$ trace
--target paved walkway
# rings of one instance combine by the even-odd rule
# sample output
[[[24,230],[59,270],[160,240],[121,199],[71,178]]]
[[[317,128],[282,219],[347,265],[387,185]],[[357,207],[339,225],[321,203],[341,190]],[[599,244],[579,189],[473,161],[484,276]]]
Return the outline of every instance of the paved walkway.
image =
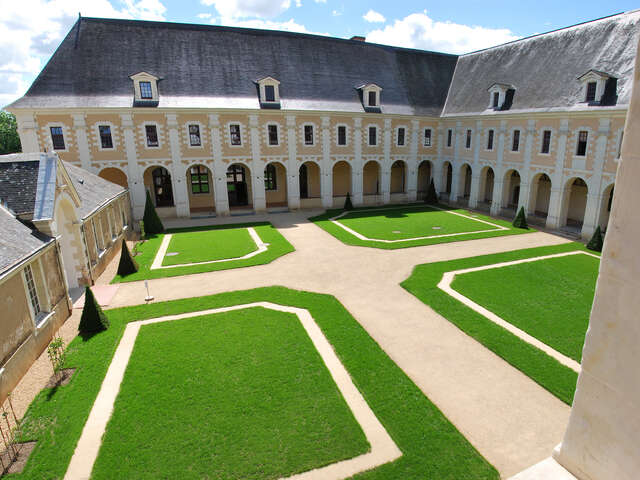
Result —
[[[399,286],[417,264],[475,256],[532,247],[567,243],[566,239],[543,232],[396,250],[383,250],[345,245],[305,219],[310,213],[295,213],[208,219],[185,222],[166,222],[167,227],[212,223],[224,223],[269,220],[294,246],[297,250],[267,265],[149,281],[150,291],[157,301],[205,295],[234,290],[277,285],[335,295],[389,355],[506,479],[546,458],[561,440],[569,415],[568,406],[443,318]],[[146,295],[143,282],[122,284],[112,301],[110,307],[140,304]]]

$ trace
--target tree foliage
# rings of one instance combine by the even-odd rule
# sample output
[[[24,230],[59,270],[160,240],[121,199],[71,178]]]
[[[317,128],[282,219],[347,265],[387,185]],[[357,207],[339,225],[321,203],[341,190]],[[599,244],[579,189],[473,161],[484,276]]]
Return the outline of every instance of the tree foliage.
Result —
[[[143,218],[145,233],[145,235],[154,234],[160,233],[165,229],[161,221],[151,200],[149,192],[147,190],[146,196],[146,200],[144,213]]]
[[[138,265],[132,257],[126,244],[126,242],[123,237],[122,241],[121,254],[117,274],[121,276],[126,276],[130,274],[134,273],[138,271]]]
[[[514,220],[512,224],[514,227],[523,229],[527,229],[528,227],[526,216],[524,209],[524,207],[521,207]]]
[[[346,197],[344,206],[344,210],[353,210],[353,208],[354,208],[351,200],[350,193],[348,192]]]
[[[78,329],[81,334],[94,334],[106,330],[109,326],[109,321],[95,298],[91,289],[87,286],[85,289],[85,300],[83,309]]]
[[[594,232],[594,233],[587,245],[587,249],[594,251],[601,252],[603,247],[603,236],[599,225]]]
[[[425,197],[425,203],[432,205],[434,205],[438,203],[438,198],[434,183],[433,178],[432,178],[429,185],[426,196]]]
[[[14,115],[5,111],[0,111],[0,154],[16,153],[21,152],[21,145],[19,136],[17,130],[17,123]]]

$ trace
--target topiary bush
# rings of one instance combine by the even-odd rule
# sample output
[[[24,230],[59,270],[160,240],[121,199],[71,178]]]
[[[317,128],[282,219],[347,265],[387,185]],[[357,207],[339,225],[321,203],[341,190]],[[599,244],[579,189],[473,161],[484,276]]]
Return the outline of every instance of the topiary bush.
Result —
[[[599,225],[594,232],[592,237],[587,245],[587,249],[598,252],[602,252],[603,244],[603,236]]]
[[[78,329],[81,334],[90,335],[106,330],[109,326],[109,321],[96,300],[91,289],[87,286],[85,289],[85,301]]]
[[[122,240],[121,254],[117,272],[118,275],[122,276],[126,276],[130,274],[134,273],[138,271],[138,265],[132,257],[127,246],[124,237]]]
[[[350,197],[350,193],[348,191],[346,197],[344,206],[344,210],[353,210],[353,208],[354,208]]]
[[[434,205],[438,203],[438,198],[434,183],[433,178],[432,178],[429,185],[426,196],[425,197],[425,203],[427,204]]]
[[[163,231],[164,227],[161,221],[151,200],[150,194],[148,190],[146,193],[146,198],[144,214],[143,218],[145,235],[159,233]]]
[[[524,209],[522,206],[514,219],[512,223],[513,226],[517,228],[526,229],[528,228],[528,226]]]

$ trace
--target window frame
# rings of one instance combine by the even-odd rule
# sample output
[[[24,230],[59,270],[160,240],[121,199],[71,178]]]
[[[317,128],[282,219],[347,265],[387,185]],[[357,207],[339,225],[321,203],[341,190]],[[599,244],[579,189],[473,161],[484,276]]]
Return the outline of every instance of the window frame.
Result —
[[[488,129],[487,132],[487,139],[485,149],[487,151],[494,151],[495,143],[495,129]]]
[[[265,84],[264,87],[264,102],[267,103],[274,103],[276,102],[276,98],[275,85],[269,84]]]
[[[314,125],[312,124],[305,124],[302,126],[303,140],[303,145],[306,146],[314,146],[315,144],[315,138]],[[308,136],[308,135],[310,135],[310,142]],[[308,133],[308,129],[310,129],[309,131]]]
[[[158,127],[156,124],[144,124],[145,140],[145,147],[152,149],[159,149],[160,145]],[[149,136],[150,132],[151,127],[155,133],[155,144],[152,143]]]
[[[153,100],[153,93],[152,82],[149,80],[142,80],[138,81],[138,86],[141,100]],[[148,93],[147,90],[147,85],[148,87]],[[143,85],[145,86],[143,89]]]
[[[595,81],[590,81],[586,82],[585,91],[585,102],[591,103],[596,101],[597,90],[598,82],[594,80]]]
[[[500,92],[496,91],[493,92],[492,101],[492,108],[496,109],[500,107],[499,106]]]
[[[405,126],[398,126],[396,130],[396,146],[401,147],[405,147],[407,146],[406,137],[406,132],[407,130]],[[401,131],[402,133],[402,143],[400,142],[401,136]]]
[[[472,129],[467,129],[466,131],[465,144],[465,148],[466,150],[470,150],[472,147],[472,139],[473,133]]]
[[[542,129],[541,142],[540,154],[545,155],[550,155],[551,149],[552,134],[552,130],[548,129]]]
[[[344,147],[348,145],[348,134],[347,125],[337,125],[336,128],[336,145],[339,146]],[[340,143],[340,130],[344,128],[344,143]]]
[[[377,96],[377,92],[374,90],[369,90],[367,93],[367,107],[377,107],[378,105]]]
[[[453,129],[449,128],[448,130],[447,128],[447,137],[446,146],[447,148],[451,148],[452,146],[453,133]]]
[[[270,147],[275,147],[280,145],[279,138],[279,131],[278,124],[272,123],[266,124],[267,132],[267,145]],[[272,128],[274,129],[273,132],[275,137],[272,137]],[[274,143],[274,138],[276,139]]]
[[[199,165],[193,165],[189,167],[189,175],[190,195],[207,195],[211,194],[211,190],[209,180],[209,170],[206,166],[198,164]],[[197,186],[199,191],[194,191],[194,186]],[[206,185],[206,192],[201,188]],[[194,182],[194,176],[197,177]],[[196,172],[192,171],[197,168]],[[203,175],[205,178],[203,181]]]
[[[277,169],[275,163],[270,163],[265,166],[264,173],[264,179],[265,191],[278,191],[277,184]]]
[[[367,128],[367,146],[372,147],[377,147],[378,145],[378,126],[376,125],[368,125]],[[372,137],[371,132],[373,131],[374,132],[373,137],[374,142],[372,144]]]
[[[50,125],[49,128],[52,147],[54,151],[66,151],[67,149],[64,132],[64,127],[61,125]],[[59,138],[62,144],[61,148],[59,143],[57,147],[55,138]],[[59,129],[60,133],[54,133],[54,129]]]
[[[242,128],[240,123],[228,123],[229,131],[229,143],[231,147],[242,147]],[[233,132],[234,127],[237,127],[237,133]],[[238,135],[237,136],[237,140],[234,140],[234,136]]]
[[[588,146],[588,140],[589,134],[588,130],[578,130],[576,137],[576,143],[575,156],[583,158],[587,156]],[[584,141],[582,138],[584,134]]]
[[[110,150],[114,149],[113,135],[111,129],[111,125],[99,124],[98,128],[100,147],[101,150]],[[108,134],[103,133],[103,129],[108,129]],[[108,137],[108,143],[109,144],[105,145],[105,141]]]
[[[423,137],[423,146],[426,147],[431,147],[432,145],[432,129],[430,128],[424,128]],[[428,131],[428,136],[427,134]]]
[[[520,139],[521,133],[520,129],[514,129],[512,132],[511,152],[520,152]]]
[[[27,299],[29,303],[29,308],[34,322],[36,326],[40,323],[38,321],[42,314],[46,313],[42,308],[42,306],[37,289],[37,284],[35,280],[35,275],[33,271],[32,264],[30,263],[23,268],[23,279],[25,284]]]

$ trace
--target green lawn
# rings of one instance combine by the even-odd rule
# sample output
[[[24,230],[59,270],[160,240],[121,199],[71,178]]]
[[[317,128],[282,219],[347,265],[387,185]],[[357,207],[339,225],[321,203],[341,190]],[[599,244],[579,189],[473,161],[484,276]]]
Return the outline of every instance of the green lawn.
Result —
[[[509,235],[532,232],[534,229],[519,229],[512,227],[511,223],[461,209],[454,209],[443,205],[439,206],[442,210],[431,208],[425,205],[397,206],[363,208],[351,211],[345,216],[336,220],[370,239],[393,240],[438,236],[434,238],[425,238],[391,243],[372,240],[362,240],[329,220],[344,211],[339,209],[329,210],[324,214],[309,219],[344,243],[357,246],[364,246],[385,249],[395,249]],[[491,225],[450,213],[449,211],[455,212],[492,223],[507,228],[507,230],[501,230]],[[452,235],[442,237],[438,235]]]
[[[37,445],[22,474],[8,477],[23,479],[60,479],[64,474],[114,352],[127,322],[141,319],[261,301],[265,301],[308,309],[331,344],[367,402],[404,454],[398,460],[358,475],[354,478],[382,480],[394,479],[415,480],[429,478],[444,480],[475,479],[499,479],[497,471],[490,465],[387,355],[340,303],[333,296],[290,290],[280,286],[137,306],[105,311],[111,322],[110,329],[85,341],[78,337],[70,344],[67,365],[78,368],[69,385],[54,390],[44,390],[37,396],[26,414],[24,439],[37,440]],[[177,401],[174,409],[163,413],[171,416],[184,405]],[[187,401],[186,390],[180,389],[173,394]],[[189,456],[192,452],[174,449],[175,456]],[[129,424],[134,429],[136,421]],[[144,449],[145,443],[136,447]],[[165,478],[177,478],[168,474]]]
[[[556,246],[535,248],[449,261],[432,263],[416,266],[411,276],[401,284],[404,288],[466,333],[471,336],[565,402],[571,406],[577,380],[577,373],[535,347],[527,343],[452,297],[437,287],[444,273],[450,271],[563,252],[586,249],[583,245],[578,243],[570,243]],[[498,287],[486,285],[506,301],[512,298],[507,294],[502,294]],[[545,308],[548,298],[543,297],[536,299],[540,308]],[[543,283],[548,279],[533,277],[527,283],[536,282]],[[516,309],[519,305],[517,299],[513,304]],[[508,288],[518,289],[517,284]]]
[[[242,257],[258,249],[246,228],[235,228],[228,226],[227,228],[210,230],[173,233],[167,251],[162,263],[163,266],[210,261]]]
[[[230,225],[223,225],[167,230],[164,234],[155,235],[138,246],[138,254],[134,258],[139,266],[138,272],[124,277],[116,275],[111,283],[127,282],[192,274],[266,264],[294,250],[293,246],[268,222],[261,223],[254,223]],[[253,227],[263,242],[269,244],[267,251],[246,259],[225,262],[204,264],[162,269],[150,270],[151,266],[165,233],[171,233],[176,237],[180,234],[187,233],[196,234],[194,233],[214,232],[222,230],[227,230],[231,227],[237,229]],[[190,244],[190,248],[196,248],[198,244],[188,239],[185,243]],[[191,239],[195,237],[189,235],[185,238]],[[235,250],[233,246],[227,246],[231,249]],[[178,263],[184,263],[181,259]],[[197,251],[194,255],[198,255]]]
[[[594,294],[599,265],[599,260],[591,256],[580,254],[456,275],[452,287],[462,294],[561,353],[580,362]]]
[[[272,479],[305,471],[359,455],[369,450],[369,444],[308,335],[295,315],[261,308],[242,310],[142,326],[123,380],[93,473],[93,479],[166,478]]]

